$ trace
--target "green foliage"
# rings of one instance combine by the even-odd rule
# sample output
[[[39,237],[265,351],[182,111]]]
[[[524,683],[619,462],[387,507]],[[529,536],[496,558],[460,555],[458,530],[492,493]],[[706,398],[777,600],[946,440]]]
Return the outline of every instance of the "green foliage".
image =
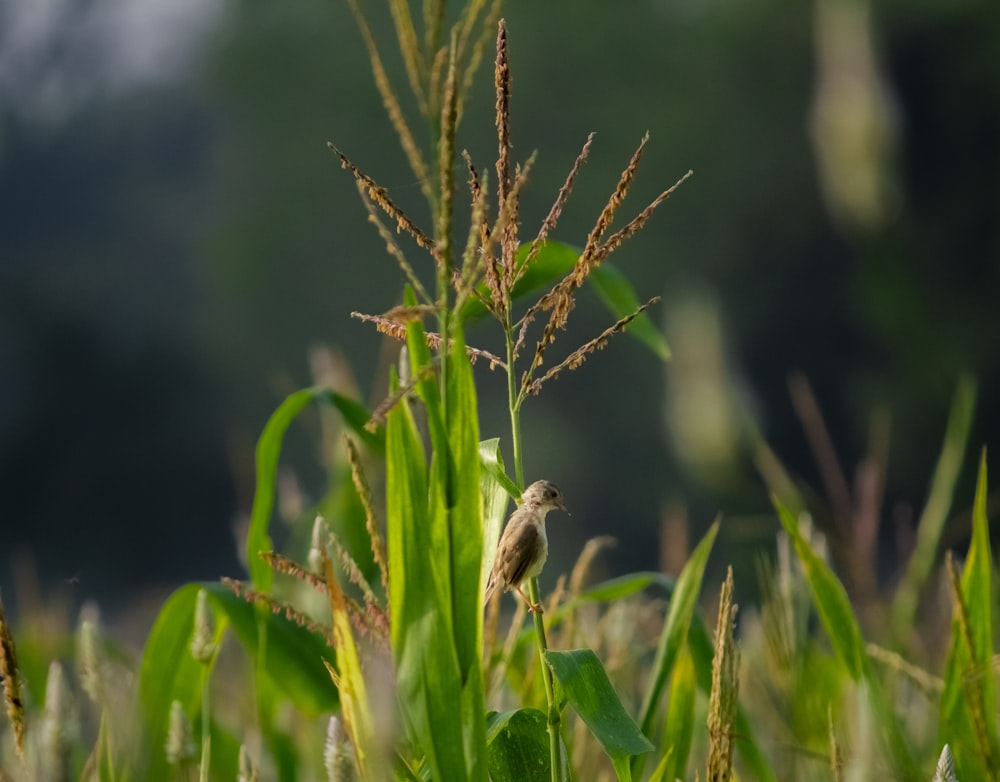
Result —
[[[974,412],[977,392],[976,385],[971,378],[964,376],[959,379],[949,415],[944,441],[931,483],[929,494],[917,528],[918,532],[915,549],[908,560],[903,579],[893,601],[893,619],[898,631],[902,634],[912,625],[917,607],[919,591],[927,581],[938,553],[941,536],[951,504],[966,450]]]
[[[774,497],[774,503],[783,526],[792,539],[821,620],[833,645],[838,660],[849,677],[856,683],[864,683],[872,708],[879,723],[879,732],[897,778],[904,780],[918,780],[920,774],[910,748],[881,681],[874,672],[858,623],[843,585],[824,561],[819,558],[802,535],[796,518]]]
[[[324,639],[279,615],[259,610],[223,585],[214,583],[192,583],[179,588],[164,604],[146,642],[139,674],[138,694],[147,746],[144,754],[145,780],[167,779],[168,770],[162,748],[166,738],[166,725],[171,703],[178,699],[188,713],[198,713],[205,684],[201,664],[195,661],[188,650],[192,635],[196,601],[199,590],[207,591],[217,617],[214,641],[218,644],[227,628],[231,627],[252,659],[258,661],[258,686],[276,688],[305,714],[318,715],[336,708],[339,697],[322,662],[333,662],[333,653]]]
[[[257,480],[246,550],[251,579],[256,588],[267,593],[273,585],[273,571],[260,559],[260,552],[272,551],[273,545],[268,532],[275,500],[278,464],[283,440],[286,432],[299,413],[312,401],[320,401],[340,411],[348,427],[363,441],[378,452],[383,449],[383,437],[368,431],[365,426],[370,416],[359,403],[331,390],[319,386],[296,392],[289,396],[270,417],[258,441],[256,456]]]
[[[512,300],[519,301],[531,294],[547,288],[572,271],[581,254],[581,249],[558,241],[549,240],[544,243],[512,289]],[[636,311],[641,304],[632,285],[621,271],[610,262],[604,262],[592,272],[587,281],[604,303],[610,313],[618,320]],[[662,333],[653,323],[647,314],[643,312],[629,325],[629,332],[649,348],[662,360],[670,359],[670,349]],[[488,311],[480,299],[472,298],[464,306],[462,312],[463,319],[470,320],[485,317]],[[525,243],[518,248],[515,262],[519,269],[524,266],[532,246]],[[487,284],[483,283],[478,292],[483,299],[488,296]]]
[[[993,563],[986,507],[987,481],[985,451],[981,458],[972,517],[972,540],[963,570],[959,594],[954,596],[955,606],[949,652],[944,677],[944,692],[941,700],[940,743],[951,746],[959,779],[1000,779],[1000,756],[998,750],[994,669],[994,592],[992,580]]]
[[[651,735],[657,707],[681,649],[686,643],[707,562],[719,528],[719,522],[716,522],[695,549],[684,568],[673,591],[669,612],[661,634],[653,666],[650,686],[646,694],[640,713],[639,723],[644,734]]]
[[[664,747],[662,767],[658,767],[657,771],[662,779],[671,780],[683,778],[694,731],[695,706],[697,683],[693,661],[689,650],[686,645],[681,650],[672,672],[670,687],[670,697],[664,726],[662,746]]]
[[[190,770],[171,766],[164,750],[170,711],[202,726],[202,778],[232,778],[243,734],[259,733],[268,771],[281,781],[318,776],[319,742],[308,735],[322,714],[338,713],[361,778],[373,782],[390,778],[449,781],[599,779],[609,763],[619,780],[643,779],[649,752],[655,781],[687,778],[691,758],[716,742],[725,747],[726,774],[735,744],[741,774],[768,782],[826,756],[829,743],[861,721],[846,761],[858,773],[887,773],[905,782],[927,778],[927,764],[949,743],[961,779],[1000,779],[994,664],[994,567],[989,537],[985,454],[981,462],[972,517],[972,541],[961,577],[948,556],[954,607],[943,681],[865,637],[874,634],[804,522],[805,501],[794,514],[776,498],[780,552],[795,549],[765,580],[761,619],[748,616],[739,654],[730,635],[732,580],[727,579],[720,635],[713,645],[699,610],[707,565],[722,524],[711,525],[675,581],[659,573],[634,573],[586,586],[592,548],[546,601],[536,578],[523,585],[537,608],[530,629],[522,630],[523,606],[503,640],[484,628],[482,594],[511,497],[518,501],[525,483],[520,408],[551,379],[574,368],[626,327],[661,360],[671,353],[627,279],[606,258],[644,225],[671,187],[614,233],[607,234],[635,176],[646,141],[635,151],[581,249],[548,239],[591,144],[588,139],[534,241],[519,240],[519,195],[532,163],[510,161],[510,77],[504,26],[498,26],[496,72],[498,141],[496,215],[488,214],[489,194],[470,158],[471,219],[464,251],[455,249],[455,136],[473,74],[499,15],[499,4],[470,3],[449,35],[442,3],[425,2],[422,37],[408,3],[391,0],[390,10],[413,98],[435,144],[429,153],[418,146],[359,2],[350,2],[373,64],[378,89],[433,217],[434,231],[425,233],[376,182],[333,147],[361,190],[371,219],[408,282],[401,307],[368,319],[406,342],[401,367],[375,417],[353,399],[317,386],[285,398],[264,427],[257,446],[257,486],[246,543],[250,584],[189,584],[176,591],[161,608],[137,672],[138,753],[121,749],[123,714],[92,694],[98,726],[90,765],[99,779],[168,780]],[[270,533],[282,447],[292,422],[314,401],[337,412],[351,434],[350,486],[344,469],[329,471],[343,501],[317,504],[336,518],[316,525],[306,568],[274,552]],[[971,425],[976,386],[967,379],[959,384],[937,470],[901,588],[877,607],[893,614],[895,636],[904,636],[934,569]],[[513,479],[501,458],[501,436],[481,440],[477,394],[470,353],[503,368],[508,388]],[[547,352],[563,329],[582,285],[591,286],[618,322],[555,364]],[[498,324],[507,352],[497,357],[466,346],[465,322],[488,315]],[[706,726],[698,693],[712,693],[714,663],[730,661],[725,715]],[[378,513],[354,439],[385,473],[385,548]],[[217,618],[200,656],[191,654],[199,592],[205,591]],[[429,255],[432,271],[411,265],[382,216]],[[218,666],[221,644],[234,636],[246,665]],[[226,676],[227,691],[248,694],[230,705],[208,697],[218,676]],[[737,688],[736,660],[750,658],[744,677],[758,689]],[[334,533],[350,514],[353,523],[346,547]],[[486,713],[493,697],[517,704],[503,713]],[[4,645],[4,683],[19,681]],[[908,716],[931,713],[931,727],[910,725]],[[877,753],[864,750],[869,732],[882,742]],[[513,307],[541,292],[518,320]],[[666,588],[670,604],[665,608],[650,587]],[[360,564],[358,547],[366,542],[372,558]],[[80,677],[100,677],[100,659]],[[9,710],[24,706],[4,688]],[[811,632],[813,609],[825,634]],[[918,712],[912,679],[923,689]],[[626,705],[642,702],[635,721]],[[45,670],[33,658],[24,670]],[[542,334],[528,341],[533,323]]]
[[[487,721],[488,760],[490,777],[494,782],[544,782],[551,777],[548,748],[546,718],[544,713],[536,709],[525,708],[490,715]]]
[[[816,554],[801,534],[797,519],[776,498],[772,498],[781,522],[793,541],[796,553],[801,561],[821,619],[833,645],[838,658],[851,678],[856,681],[861,678],[867,655],[859,626],[844,587],[826,564]]]
[[[653,751],[654,747],[642,733],[622,705],[600,661],[591,649],[579,649],[564,652],[546,651],[545,662],[550,665],[562,691],[574,709],[600,743],[612,761],[619,780],[631,780],[630,760],[634,756]]]
[[[482,565],[482,535],[478,427],[471,371],[459,330],[448,362],[450,427],[446,428],[438,386],[430,379],[419,382],[417,388],[426,409],[433,453],[429,467],[424,461],[424,453],[408,403],[403,402],[390,412],[387,423],[387,519],[393,654],[399,698],[408,735],[422,752],[434,779],[485,779],[485,713],[481,667],[482,615],[479,600]],[[420,324],[411,322],[409,343],[412,375],[419,378],[431,360]]]

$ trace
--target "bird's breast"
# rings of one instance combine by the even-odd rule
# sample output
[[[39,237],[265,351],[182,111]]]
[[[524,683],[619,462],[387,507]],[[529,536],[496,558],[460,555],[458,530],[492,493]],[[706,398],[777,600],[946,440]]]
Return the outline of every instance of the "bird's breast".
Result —
[[[526,573],[527,578],[537,577],[540,574],[547,559],[548,551],[548,544],[546,531],[544,521],[537,528],[537,538],[538,554],[536,560]]]

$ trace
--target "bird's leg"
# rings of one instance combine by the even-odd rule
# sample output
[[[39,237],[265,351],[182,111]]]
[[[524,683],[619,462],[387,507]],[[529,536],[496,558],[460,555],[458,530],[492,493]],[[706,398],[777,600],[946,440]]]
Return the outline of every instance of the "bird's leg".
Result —
[[[544,613],[543,607],[539,604],[533,603],[523,591],[519,585],[514,587],[518,593],[526,602],[530,611],[539,614]]]

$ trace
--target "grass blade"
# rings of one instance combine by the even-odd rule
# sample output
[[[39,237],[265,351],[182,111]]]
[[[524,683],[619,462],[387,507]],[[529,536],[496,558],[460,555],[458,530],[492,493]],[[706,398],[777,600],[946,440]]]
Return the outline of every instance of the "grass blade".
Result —
[[[919,594],[931,572],[937,557],[941,535],[952,501],[968,441],[976,400],[976,384],[971,378],[964,376],[959,379],[950,410],[943,444],[934,473],[926,505],[918,523],[916,546],[907,563],[906,569],[892,606],[894,626],[899,633],[908,633],[915,619]]]
[[[791,538],[808,583],[821,621],[830,639],[837,659],[854,682],[866,685],[877,724],[881,731],[881,738],[896,777],[902,780],[920,780],[919,771],[880,680],[873,672],[862,635],[844,586],[828,566],[813,550],[801,533],[797,518],[774,496],[773,501],[783,526]]]
[[[644,734],[651,735],[657,706],[677,658],[686,641],[700,591],[706,565],[719,528],[719,521],[716,521],[694,551],[677,580],[670,603],[668,615],[661,634],[653,667],[652,683],[647,693],[641,710],[639,723]]]
[[[981,456],[973,511],[973,534],[960,585],[960,596],[956,595],[956,612],[953,618],[951,643],[945,674],[945,687],[941,703],[941,744],[951,744],[959,779],[986,778],[995,780],[1000,778],[1000,765],[995,714],[995,689],[992,665],[993,651],[993,616],[992,557],[986,508],[987,478],[985,451]]]
[[[662,744],[665,762],[660,777],[666,780],[684,779],[686,765],[692,742],[697,685],[694,663],[687,644],[680,651],[671,676],[670,694]]]
[[[824,561],[816,554],[800,532],[798,519],[774,496],[773,500],[781,522],[791,538],[811,590],[820,617],[834,648],[835,654],[853,681],[858,682],[863,674],[866,656],[866,651],[860,628],[843,585]]]

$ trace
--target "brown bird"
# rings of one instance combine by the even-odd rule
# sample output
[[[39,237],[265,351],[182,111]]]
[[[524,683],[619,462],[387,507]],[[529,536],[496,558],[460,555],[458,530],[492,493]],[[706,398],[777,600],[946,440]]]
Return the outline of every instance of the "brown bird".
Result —
[[[548,545],[545,527],[545,517],[548,511],[555,509],[566,510],[559,489],[550,481],[542,480],[529,485],[523,492],[520,505],[511,515],[500,539],[485,594],[485,604],[489,602],[497,586],[502,586],[505,591],[516,590],[533,612],[542,613],[542,607],[532,602],[521,588],[523,581],[539,575],[547,558]]]

